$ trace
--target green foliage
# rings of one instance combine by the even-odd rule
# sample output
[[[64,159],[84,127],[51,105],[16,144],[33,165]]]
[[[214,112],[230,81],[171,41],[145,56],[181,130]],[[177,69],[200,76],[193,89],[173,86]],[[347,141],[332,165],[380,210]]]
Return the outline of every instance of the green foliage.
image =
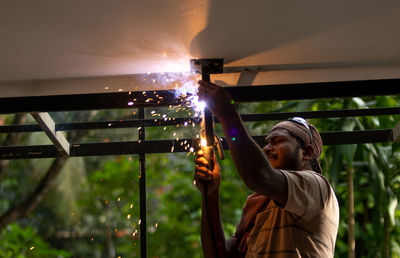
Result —
[[[347,244],[347,215],[348,193],[346,180],[347,170],[354,169],[354,196],[356,224],[356,257],[387,257],[395,254],[398,241],[395,232],[400,226],[397,213],[399,192],[396,182],[399,175],[400,154],[398,144],[383,144],[341,145],[326,146],[323,158],[323,167],[325,172],[330,172],[325,174],[331,181],[337,195],[340,206],[340,225],[336,247],[336,257],[342,257],[346,255],[348,249]],[[322,131],[349,131],[356,130],[389,129],[393,128],[399,120],[399,116],[379,116],[381,117],[343,118],[336,118],[322,119],[317,122]],[[375,98],[367,98],[337,99],[314,102],[315,110],[332,108],[337,109],[384,107],[397,106],[399,102],[398,97],[377,97]]]
[[[57,257],[61,258],[72,257],[71,253],[66,251],[53,248],[39,236],[37,234],[33,228],[29,227],[22,228],[17,224],[9,224],[6,229],[1,232],[0,237],[0,257],[8,258],[9,257],[23,258],[26,257],[39,258],[50,257]]]
[[[57,181],[57,186],[49,192],[44,201],[25,223],[31,226],[23,229],[13,224],[1,233],[1,247],[15,246],[13,256],[32,257],[41,251],[42,257],[69,257],[69,253],[64,253],[53,247],[65,249],[74,257],[140,257],[139,212],[139,162],[137,156],[71,158]],[[325,146],[322,158],[322,166],[326,177],[331,181],[340,205],[340,224],[336,246],[336,257],[347,256],[348,246],[347,242],[348,192],[346,178],[348,169],[354,170],[354,188],[356,227],[356,257],[388,257],[400,257],[400,215],[398,200],[400,193],[400,144],[385,144],[341,145]],[[187,157],[186,153],[146,154],[147,220],[149,257],[202,257],[200,238],[201,199],[198,190],[193,185],[193,154]],[[399,97],[378,97],[372,98],[327,99],[315,101],[253,103],[239,106],[241,113],[254,113],[321,110],[354,108],[393,107],[400,103]],[[29,193],[43,175],[52,160],[41,159],[32,161],[12,161],[1,186],[0,211],[4,211]],[[237,173],[228,151],[226,160],[220,162],[222,170],[221,197],[221,209],[225,232],[228,236],[233,234],[240,217],[242,208],[249,193]],[[321,131],[344,131],[393,128],[400,120],[400,115],[375,117],[331,118],[310,120]],[[146,139],[192,138],[198,133],[198,127],[184,127],[146,128]],[[102,130],[101,134],[90,132],[84,142],[97,141],[137,140],[137,130],[128,129]],[[124,116],[133,119],[134,110],[124,111],[98,111],[93,120],[100,121],[116,119]],[[266,134],[276,121],[248,123],[247,125],[253,135]],[[29,143],[41,143],[43,138],[39,135],[31,135]],[[157,107],[156,113],[169,116],[172,111]],[[65,123],[64,114],[54,114],[56,118]],[[60,253],[44,254],[46,248]],[[217,123],[216,131],[220,136],[222,131]],[[69,119],[74,122],[76,114],[70,114]],[[5,252],[6,248],[1,248],[0,257]],[[11,119],[8,115],[3,120],[7,122]],[[153,116],[148,109],[147,117]]]
[[[200,229],[201,199],[198,191],[193,184],[193,157],[188,158],[185,154],[156,154],[146,156],[147,204],[147,216],[149,257],[202,257],[200,242]],[[81,230],[87,232],[86,239],[94,239],[88,243],[94,249],[100,249],[103,254],[108,252],[108,243],[113,242],[116,256],[127,257],[138,257],[140,252],[139,227],[139,165],[137,156],[116,158],[105,162],[102,167],[89,175],[87,190],[81,203],[82,215]],[[248,193],[235,171],[232,163],[228,159],[220,163],[224,172],[221,195],[223,216],[228,235],[233,234],[240,215],[240,211]],[[89,233],[95,228],[100,230],[100,234]],[[71,240],[70,245],[76,247],[76,240]],[[95,256],[94,252],[88,252],[87,256]],[[238,193],[232,196],[232,192]]]

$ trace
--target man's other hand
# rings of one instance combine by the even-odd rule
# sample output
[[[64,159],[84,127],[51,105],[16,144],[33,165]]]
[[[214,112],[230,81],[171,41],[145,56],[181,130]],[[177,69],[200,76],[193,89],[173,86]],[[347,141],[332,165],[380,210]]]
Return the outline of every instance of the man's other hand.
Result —
[[[215,154],[213,155],[213,159],[212,161],[214,165],[212,171],[207,167],[209,163],[204,157],[204,154],[202,150],[197,151],[197,156],[195,160],[195,165],[196,163],[194,176],[196,187],[204,194],[204,188],[206,184],[208,188],[208,194],[213,194],[219,190],[221,180],[220,173],[220,167],[217,161]]]

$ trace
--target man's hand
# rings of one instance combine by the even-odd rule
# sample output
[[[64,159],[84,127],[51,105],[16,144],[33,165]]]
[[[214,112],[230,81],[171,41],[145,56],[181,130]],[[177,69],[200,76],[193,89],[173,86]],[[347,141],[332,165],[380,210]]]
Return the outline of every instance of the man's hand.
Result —
[[[207,106],[216,117],[220,119],[225,116],[230,114],[235,111],[231,95],[222,87],[212,83],[201,80],[198,82],[200,86],[198,92],[199,100],[204,100],[207,104]]]
[[[204,154],[202,150],[197,151],[197,157],[195,161],[196,164],[194,176],[196,187],[201,191],[199,192],[204,193],[204,187],[206,182],[208,185],[208,194],[213,194],[219,190],[220,182],[221,181],[220,174],[220,167],[214,154],[212,158],[214,163],[213,172],[207,168],[208,162],[204,157]]]

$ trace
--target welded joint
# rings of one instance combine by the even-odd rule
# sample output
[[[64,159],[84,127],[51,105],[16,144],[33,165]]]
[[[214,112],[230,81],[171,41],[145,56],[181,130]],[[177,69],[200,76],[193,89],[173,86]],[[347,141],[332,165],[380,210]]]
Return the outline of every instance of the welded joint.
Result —
[[[393,129],[393,142],[400,142],[400,121]]]
[[[34,112],[36,113],[31,113],[32,116],[36,121],[41,128],[46,134],[53,143],[59,152],[64,156],[70,156],[70,145],[68,141],[65,137],[60,131],[56,131],[55,127],[55,123],[48,113],[44,112]]]

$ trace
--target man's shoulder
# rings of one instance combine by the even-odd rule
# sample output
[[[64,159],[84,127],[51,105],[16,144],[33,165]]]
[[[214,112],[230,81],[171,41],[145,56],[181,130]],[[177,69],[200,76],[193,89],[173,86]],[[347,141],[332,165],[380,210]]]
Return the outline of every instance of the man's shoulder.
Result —
[[[319,173],[311,170],[303,170],[299,171],[293,170],[281,170],[286,177],[288,181],[288,186],[293,186],[295,185],[303,189],[307,189],[307,185],[314,186],[310,190],[315,189],[313,190],[320,189],[326,199],[329,195],[334,194],[333,190],[329,181],[326,177]]]
[[[292,175],[296,177],[313,178],[313,179],[322,180],[328,183],[329,185],[329,182],[327,178],[323,175],[320,173],[310,170],[280,170],[285,176],[289,176],[290,177]]]

